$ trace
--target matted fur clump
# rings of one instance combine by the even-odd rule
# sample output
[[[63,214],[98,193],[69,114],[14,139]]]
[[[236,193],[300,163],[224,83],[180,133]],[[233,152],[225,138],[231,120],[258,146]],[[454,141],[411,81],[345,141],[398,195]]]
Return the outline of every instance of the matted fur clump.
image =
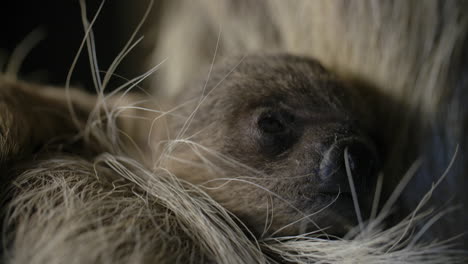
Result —
[[[84,13],[85,37],[98,96],[85,124],[81,124],[70,102],[70,117],[79,128],[72,143],[79,146],[79,151],[70,151],[69,146],[47,149],[13,167],[3,200],[4,208],[3,245],[2,260],[7,263],[425,263],[466,263],[467,253],[454,245],[465,213],[454,226],[443,220],[458,211],[434,209],[446,194],[460,192],[453,185],[466,183],[466,142],[462,137],[466,131],[466,109],[463,105],[467,90],[460,77],[467,72],[461,59],[468,22],[462,15],[465,4],[455,1],[393,1],[388,3],[331,1],[201,1],[181,1],[165,14],[159,31],[161,35],[153,60],[158,66],[125,84],[109,95],[103,93],[116,67],[132,47],[133,36],[101,81],[91,30],[94,20],[88,22]],[[390,188],[388,198],[372,215],[369,221],[362,222],[341,239],[319,231],[293,236],[257,236],[236,216],[208,195],[207,186],[194,184],[180,178],[165,161],[182,146],[187,146],[211,168],[224,168],[218,164],[211,164],[213,152],[192,140],[192,135],[156,142],[150,138],[157,118],[171,115],[171,111],[148,107],[146,100],[137,102],[127,93],[159,68],[161,60],[167,57],[155,81],[161,95],[172,100],[201,68],[206,67],[208,77],[211,63],[230,55],[243,55],[253,53],[288,53],[315,57],[346,81],[375,91],[393,104],[369,105],[369,111],[389,113],[374,124],[385,146],[383,180],[379,179],[375,198],[377,207],[381,189]],[[124,132],[122,120],[138,120],[145,123],[144,140],[132,138]],[[405,216],[393,221],[387,221],[398,209]],[[465,201],[462,193],[454,198],[454,205]],[[158,113],[150,118],[141,113]],[[448,236],[437,236],[446,230]]]
[[[129,156],[104,153],[90,161],[74,156],[57,157],[35,162],[16,179],[9,195],[14,198],[8,202],[4,241],[8,243],[3,256],[6,263],[203,263],[207,262],[222,263],[275,263],[279,262],[306,263],[464,263],[464,252],[451,249],[447,242],[424,242],[420,240],[424,230],[412,234],[415,225],[424,221],[429,225],[442,215],[428,218],[429,213],[420,213],[410,216],[394,226],[383,226],[384,214],[367,224],[363,230],[351,232],[348,238],[332,240],[322,236],[314,238],[313,234],[301,236],[268,238],[257,240],[243,230],[235,218],[201,189],[178,179],[163,169],[150,170]]]

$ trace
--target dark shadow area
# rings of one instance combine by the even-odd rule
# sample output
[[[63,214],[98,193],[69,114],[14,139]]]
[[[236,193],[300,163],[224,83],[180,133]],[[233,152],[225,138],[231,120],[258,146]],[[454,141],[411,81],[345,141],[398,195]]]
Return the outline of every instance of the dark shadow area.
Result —
[[[13,51],[30,32],[39,29],[44,33],[44,37],[31,51],[26,57],[20,69],[19,78],[24,80],[56,85],[63,85],[73,60],[77,52],[85,32],[82,25],[79,1],[43,0],[39,1],[25,0],[3,2],[0,11],[0,24],[4,26],[0,43],[1,63],[7,62]],[[96,22],[94,28],[96,47],[100,70],[106,70],[110,64],[131,35],[134,29],[143,15],[149,1],[140,1],[131,6],[127,0],[106,1]],[[130,78],[140,74],[144,69],[144,64],[139,60],[152,49],[151,42],[147,38],[145,43],[138,45],[122,63],[116,73]],[[73,85],[84,86],[88,91],[93,89],[86,48],[84,49],[75,70],[72,81]],[[88,19],[91,20],[101,4],[101,0],[87,0]],[[156,4],[150,15],[150,21],[156,18],[155,14]]]

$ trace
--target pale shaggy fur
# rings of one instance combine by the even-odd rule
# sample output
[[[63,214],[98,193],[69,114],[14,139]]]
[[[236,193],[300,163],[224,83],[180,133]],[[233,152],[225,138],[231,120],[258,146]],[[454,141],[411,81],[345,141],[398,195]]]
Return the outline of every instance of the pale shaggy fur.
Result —
[[[344,240],[329,240],[303,236],[266,239],[258,242],[240,230],[229,213],[199,189],[183,182],[164,170],[149,171],[134,160],[126,157],[104,153],[90,162],[77,157],[58,157],[32,164],[32,169],[26,171],[15,180],[17,190],[10,204],[7,225],[15,227],[5,238],[13,242],[3,257],[9,263],[202,263],[212,261],[216,263],[275,263],[284,260],[299,263],[463,263],[463,255],[442,243],[435,242],[428,244],[418,241],[419,235],[408,236],[407,229],[425,217],[409,218],[397,225],[383,230],[378,224],[379,220],[369,225],[363,232]]]
[[[100,154],[91,158],[71,156],[44,156],[21,167],[24,171],[14,181],[14,185],[9,188],[3,237],[4,244],[3,259],[9,263],[196,263],[271,263],[287,261],[302,263],[464,263],[466,253],[450,249],[446,242],[420,240],[425,228],[444,215],[418,211],[395,226],[386,226],[382,223],[388,211],[383,212],[361,232],[351,233],[348,238],[335,240],[302,236],[256,240],[245,232],[232,215],[209,197],[198,187],[182,181],[157,164],[153,167],[148,166],[121,143],[126,137],[116,129],[115,119],[119,113],[134,106],[109,106],[103,118],[94,112],[81,136],[85,139],[85,146],[95,149],[98,145]],[[345,2],[327,1],[264,2],[264,17],[247,16],[245,20],[231,19],[250,26],[219,22],[230,18],[230,8],[223,9],[225,2],[202,2],[183,10],[198,13],[203,24],[213,26],[213,48],[216,44],[218,28],[223,31],[219,43],[219,56],[231,52],[278,51],[313,55],[344,76],[363,79],[394,97],[405,100],[408,105],[429,114],[440,106],[454,105],[448,114],[460,115],[459,102],[453,100],[439,84],[452,85],[446,68],[453,58],[449,55],[457,50],[466,28],[466,21],[443,21],[445,30],[438,33],[432,31],[431,27],[413,28],[418,34],[399,28],[409,24],[405,19],[431,19],[419,14],[410,18],[406,12],[436,12],[437,6],[429,1],[418,3],[404,1],[394,2],[395,8],[390,15],[378,4],[351,2],[348,9],[341,9]],[[168,31],[161,39],[173,45],[175,51],[187,52],[180,57],[162,44],[161,54],[170,55],[169,66],[176,70],[160,73],[168,78],[165,86],[171,94],[192,71],[189,67],[211,63],[209,59],[200,56],[196,49],[206,41],[189,42],[195,49],[177,46],[188,43],[180,40],[190,28],[201,26],[184,16],[163,27]],[[388,24],[368,23],[388,14],[393,22]],[[270,25],[271,20],[276,24],[274,32],[264,31],[264,23]],[[382,40],[375,34],[362,33],[373,29],[384,32]],[[449,15],[463,12],[446,4]],[[354,14],[344,23],[339,23],[348,14],[343,10],[353,10]],[[195,32],[195,40],[204,38],[206,32]],[[421,232],[412,233],[414,226],[422,222]],[[101,95],[97,110],[107,103]],[[169,144],[191,144],[187,139]],[[324,30],[323,24],[331,26],[333,30]],[[441,166],[452,169],[448,161]],[[455,125],[453,134],[462,129]],[[246,14],[259,9],[245,9]],[[408,175],[415,174],[416,164]],[[420,48],[431,43],[435,47]],[[427,39],[442,39],[441,43]],[[452,164],[459,162],[457,154]],[[180,70],[182,75],[171,75]],[[431,202],[425,197],[423,203]],[[442,173],[431,176],[441,177]]]

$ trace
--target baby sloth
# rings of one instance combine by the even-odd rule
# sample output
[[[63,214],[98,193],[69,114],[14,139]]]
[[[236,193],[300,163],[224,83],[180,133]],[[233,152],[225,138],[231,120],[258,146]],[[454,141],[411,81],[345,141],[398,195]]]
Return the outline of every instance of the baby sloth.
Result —
[[[357,92],[344,84],[313,59],[286,55],[256,55],[228,59],[214,67],[207,80],[185,90],[175,101],[180,107],[168,116],[169,138],[180,144],[171,144],[164,165],[178,177],[206,188],[207,192],[243,222],[256,236],[291,235],[313,232],[317,235],[324,234],[342,236],[358,223],[358,213],[365,218],[369,213],[378,160],[375,148],[369,137],[369,114]],[[354,191],[360,208],[355,208],[352,195]]]

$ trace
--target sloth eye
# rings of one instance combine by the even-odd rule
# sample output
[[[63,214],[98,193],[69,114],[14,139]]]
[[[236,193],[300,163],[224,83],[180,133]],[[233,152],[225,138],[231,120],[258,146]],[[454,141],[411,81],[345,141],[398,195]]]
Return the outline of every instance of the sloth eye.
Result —
[[[263,153],[269,156],[279,154],[287,150],[292,145],[296,138],[294,116],[285,111],[274,111],[268,110],[260,114],[257,119],[257,128],[259,132],[258,143]]]
[[[277,113],[267,112],[268,113],[263,113],[259,118],[257,123],[259,128],[263,133],[272,134],[276,134],[284,132],[287,128],[286,126]]]

